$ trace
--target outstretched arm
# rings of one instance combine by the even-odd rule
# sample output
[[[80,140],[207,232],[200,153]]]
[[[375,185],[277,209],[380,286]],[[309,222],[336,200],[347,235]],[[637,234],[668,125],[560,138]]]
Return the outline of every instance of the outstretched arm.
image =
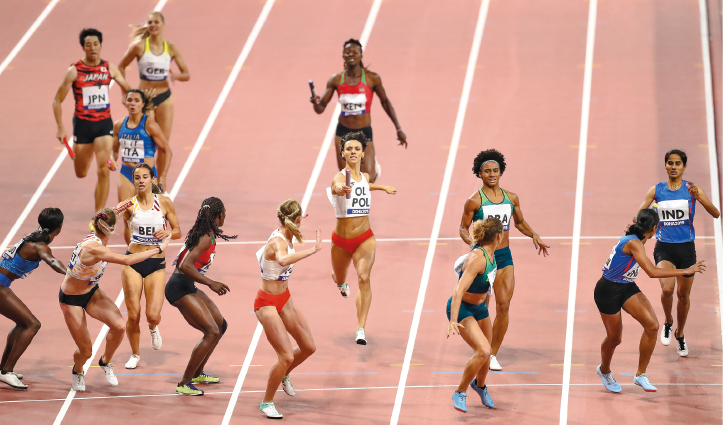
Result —
[[[89,260],[86,262],[86,257],[80,260],[85,264],[94,264],[99,261],[104,261],[111,263],[125,265],[132,265],[140,262],[159,254],[158,250],[154,249],[126,255],[113,253],[110,249],[102,245],[98,245],[89,247],[87,255]],[[165,251],[171,238],[166,238],[160,246],[161,252]]]
[[[632,255],[640,266],[650,278],[658,278],[675,277],[692,274],[697,272],[702,273],[706,267],[703,260],[699,261],[694,265],[686,269],[665,269],[656,267],[647,256],[644,246],[640,240],[632,239],[623,247],[623,253],[630,255]]]
[[[293,264],[312,255],[321,250],[321,232],[320,228],[317,228],[316,235],[316,243],[312,248],[290,254],[288,252],[288,246],[287,242],[278,237],[273,239],[271,243],[271,248],[274,252],[275,260],[283,267]]]
[[[47,264],[55,271],[60,274],[66,274],[66,268],[64,264],[59,260],[54,257],[50,248],[46,244],[42,243],[35,243],[37,252],[41,259]]]
[[[638,209],[635,214],[633,218],[633,223],[636,223],[637,218],[637,214],[642,210],[650,207],[650,205],[654,202],[655,196],[655,186],[652,186],[648,191],[643,202]]]
[[[381,190],[385,191],[386,193],[391,194],[393,195],[397,193],[396,189],[392,186],[381,185],[374,183],[369,183],[369,185],[370,191]],[[369,177],[368,173],[364,173],[366,179],[369,181]]]
[[[538,250],[538,254],[543,253],[546,257],[548,254],[547,249],[551,247],[543,243],[540,237],[525,220],[522,213],[518,196],[512,192],[507,192],[514,206],[513,217],[515,223],[515,227],[523,234],[533,239],[534,246]]]

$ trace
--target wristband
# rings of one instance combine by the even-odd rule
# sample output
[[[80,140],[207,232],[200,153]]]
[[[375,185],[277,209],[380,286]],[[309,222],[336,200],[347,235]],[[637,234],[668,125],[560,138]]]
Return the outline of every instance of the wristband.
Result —
[[[160,246],[157,246],[159,253],[160,255],[161,253],[162,255],[163,251]]]

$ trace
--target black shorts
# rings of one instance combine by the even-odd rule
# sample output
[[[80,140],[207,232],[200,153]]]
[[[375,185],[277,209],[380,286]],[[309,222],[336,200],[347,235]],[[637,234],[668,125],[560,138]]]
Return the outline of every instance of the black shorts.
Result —
[[[189,294],[195,294],[198,290],[193,280],[192,280],[185,275],[181,273],[174,272],[165,287],[165,296],[169,303],[172,304]]]
[[[151,100],[154,105],[154,107],[158,107],[161,104],[171,96],[171,91],[170,89],[166,91],[153,97]]]
[[[93,295],[100,287],[96,284],[89,292],[84,294],[78,295],[68,295],[62,292],[62,288],[59,292],[59,302],[69,305],[75,306],[79,306],[85,309],[87,305],[91,299]]]
[[[656,264],[660,263],[662,261],[667,261],[673,264],[678,269],[685,269],[694,265],[697,261],[696,256],[695,245],[694,241],[682,243],[669,243],[657,241],[654,248],[654,257]],[[684,275],[684,277],[691,277],[695,274],[690,274],[688,275]]]
[[[159,270],[164,270],[166,265],[165,258],[149,258],[141,262],[129,266],[144,278],[153,273]],[[131,254],[128,250],[125,255]]]
[[[641,291],[635,283],[619,283],[611,281],[603,277],[597,282],[594,292],[594,299],[598,309],[602,313],[612,315],[619,313],[623,305],[627,300]]]
[[[373,142],[373,134],[372,127],[368,126],[360,129],[351,129],[342,125],[342,124],[338,123],[336,130],[336,136],[342,137],[348,133],[353,132],[363,132],[369,142]]]
[[[73,129],[74,143],[79,144],[92,144],[96,138],[106,136],[112,136],[113,132],[113,122],[111,118],[107,118],[99,121],[90,121],[78,118],[77,116],[73,116]]]

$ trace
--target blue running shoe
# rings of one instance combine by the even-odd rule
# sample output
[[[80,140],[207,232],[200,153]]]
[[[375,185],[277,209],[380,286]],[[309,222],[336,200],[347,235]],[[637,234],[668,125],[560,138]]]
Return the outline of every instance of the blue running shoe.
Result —
[[[649,380],[646,374],[642,374],[634,377],[634,384],[640,386],[647,392],[656,392],[657,388],[652,385]]]
[[[472,388],[481,398],[482,403],[489,408],[494,408],[494,403],[491,398],[488,392],[486,384],[483,388],[478,388],[476,377],[471,383]]]
[[[601,379],[604,386],[608,390],[614,393],[618,393],[621,392],[621,388],[614,378],[611,372],[604,374],[601,371],[601,365],[598,365],[597,370],[596,368],[597,373]]]
[[[459,411],[465,413],[467,413],[466,401],[467,394],[463,392],[462,393],[456,392],[454,392],[453,397],[454,408]]]

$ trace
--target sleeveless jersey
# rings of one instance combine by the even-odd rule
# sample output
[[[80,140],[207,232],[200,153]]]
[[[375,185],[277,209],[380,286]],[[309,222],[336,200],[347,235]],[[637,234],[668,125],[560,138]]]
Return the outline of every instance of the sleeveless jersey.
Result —
[[[111,80],[108,62],[103,60],[96,66],[88,66],[81,59],[72,65],[77,69],[77,79],[73,82],[72,86],[75,102],[75,116],[81,119],[89,121],[98,121],[110,118],[110,110],[109,87]]]
[[[370,212],[371,196],[369,185],[363,173],[361,173],[362,181],[357,182],[351,179],[352,192],[348,200],[345,195],[338,196],[332,192],[331,187],[327,188],[327,194],[328,198],[335,210],[336,218],[342,218],[368,216]],[[344,176],[346,173],[340,172]]]
[[[80,260],[80,254],[85,243],[89,241],[94,241],[102,245],[102,241],[94,234],[90,233],[83,241],[78,243],[72,254],[67,266],[67,273],[72,277],[82,280],[87,280],[89,281],[88,285],[96,284],[102,276],[106,268],[108,263],[104,261],[100,261],[94,265],[88,266],[84,265]]]
[[[693,222],[695,211],[696,200],[689,194],[687,185],[692,182],[683,180],[681,187],[676,192],[669,189],[666,182],[656,183],[654,200],[657,205],[657,210],[660,220],[656,234],[656,238],[661,242],[672,243],[681,243],[690,242],[695,240],[695,233]]]
[[[32,273],[39,265],[40,261],[30,261],[23,258],[17,253],[26,241],[27,235],[17,243],[4,252],[0,260],[0,267],[4,268],[17,276],[18,278],[23,279]]]
[[[627,235],[622,237],[614,247],[602,270],[604,278],[617,283],[633,283],[638,276],[640,267],[632,255],[623,254],[623,249],[626,244],[633,239],[638,239],[637,235]]]
[[[156,246],[161,244],[162,240],[157,239],[152,235],[158,230],[166,229],[166,221],[162,211],[158,195],[154,193],[154,201],[152,207],[146,211],[141,208],[136,195],[132,199],[132,212],[131,219],[127,222],[131,233],[131,242],[140,245],[147,245]]]
[[[345,71],[342,71],[341,82],[337,89],[342,116],[360,115],[370,113],[373,96],[373,91],[366,81],[365,71],[362,67],[361,74],[361,79],[359,83],[353,86],[345,82]]]
[[[194,263],[194,267],[203,275],[205,275],[214,260],[216,253],[216,244],[215,239],[212,235],[212,242],[210,247],[204,251]],[[188,252],[188,249],[185,243],[184,243],[179,253],[173,263],[174,267],[180,265]]]
[[[168,75],[172,58],[169,52],[168,44],[164,39],[163,44],[163,52],[159,55],[154,55],[150,47],[150,38],[145,38],[145,44],[144,51],[138,62],[138,66],[141,79],[151,81],[162,81],[166,80]]]
[[[474,294],[481,294],[488,293],[492,286],[496,277],[497,267],[494,257],[490,259],[486,251],[482,247],[476,246],[472,249],[480,249],[484,254],[487,264],[484,272],[477,275],[466,292]],[[463,267],[469,255],[469,253],[458,258],[455,264],[454,270],[459,280],[463,274]]]
[[[145,162],[145,158],[154,158],[157,148],[156,144],[153,139],[146,131],[145,127],[148,116],[144,114],[137,127],[131,129],[127,127],[128,117],[125,118],[118,134],[121,152],[122,161],[130,163],[141,163]]]
[[[291,264],[287,266],[282,266],[275,260],[271,261],[264,258],[263,255],[266,245],[264,245],[256,254],[261,270],[261,277],[266,280],[288,281],[293,270],[294,264]],[[286,240],[288,246],[287,251],[289,255],[295,253],[292,243],[291,244],[277,228],[267,240],[267,242],[276,237],[280,237]]]
[[[504,231],[508,231],[512,217],[514,207],[507,192],[503,189],[501,189],[503,193],[503,201],[497,204],[490,201],[482,189],[479,189],[478,193],[479,193],[481,201],[481,205],[478,211],[474,213],[473,222],[483,220],[489,217],[495,217],[501,220],[503,225]]]

